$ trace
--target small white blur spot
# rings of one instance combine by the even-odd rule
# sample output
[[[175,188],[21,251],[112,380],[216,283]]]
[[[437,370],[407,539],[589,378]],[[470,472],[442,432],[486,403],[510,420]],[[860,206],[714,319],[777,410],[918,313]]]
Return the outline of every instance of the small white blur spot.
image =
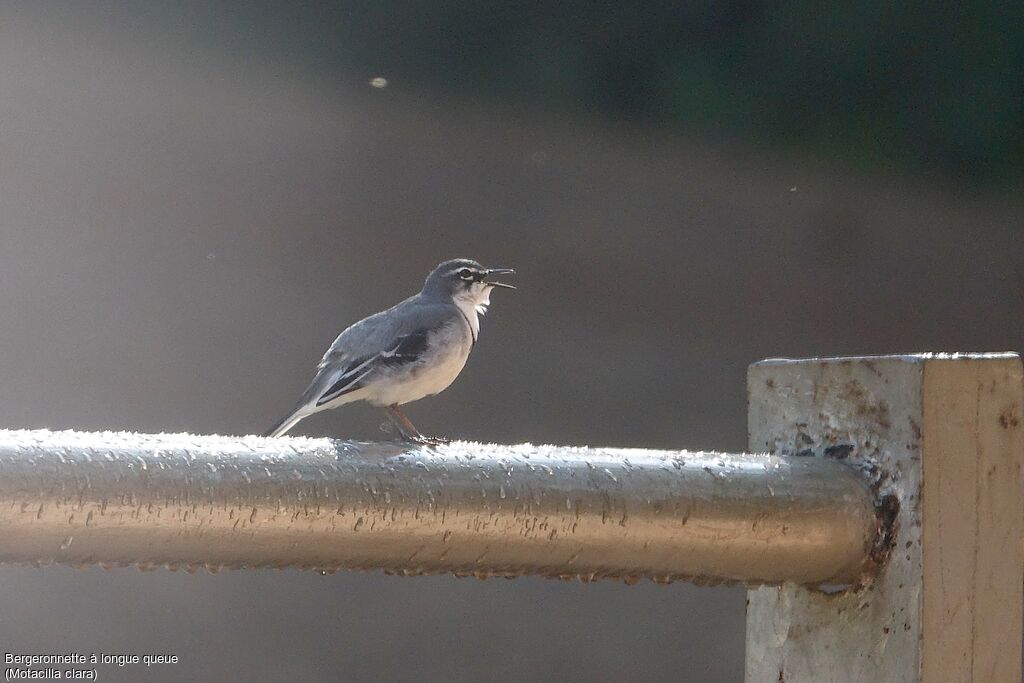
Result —
[[[388,81],[386,78],[378,76],[370,80],[370,84],[373,88],[380,89],[386,88],[388,85]]]

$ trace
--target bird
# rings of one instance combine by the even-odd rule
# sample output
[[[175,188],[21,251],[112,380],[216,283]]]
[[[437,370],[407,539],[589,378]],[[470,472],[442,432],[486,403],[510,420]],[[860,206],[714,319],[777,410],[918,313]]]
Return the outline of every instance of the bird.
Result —
[[[325,353],[309,386],[289,412],[262,435],[269,437],[282,436],[303,419],[315,413],[361,400],[380,408],[403,440],[417,442],[438,441],[422,435],[398,406],[439,393],[448,387],[461,372],[479,336],[480,318],[487,312],[492,291],[497,288],[516,289],[513,285],[494,280],[495,276],[515,274],[510,268],[486,268],[475,260],[459,258],[441,262],[427,277],[421,291],[390,308],[362,319],[341,332]]]

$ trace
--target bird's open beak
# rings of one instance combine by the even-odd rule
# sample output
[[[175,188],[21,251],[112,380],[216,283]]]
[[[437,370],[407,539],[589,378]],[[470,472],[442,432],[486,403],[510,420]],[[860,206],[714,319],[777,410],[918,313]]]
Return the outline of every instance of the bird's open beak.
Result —
[[[497,275],[513,274],[516,272],[512,269],[500,268],[488,269],[484,275],[485,279]],[[515,286],[505,283],[494,281],[486,281],[487,284],[493,287],[496,287],[512,289],[516,289]]]

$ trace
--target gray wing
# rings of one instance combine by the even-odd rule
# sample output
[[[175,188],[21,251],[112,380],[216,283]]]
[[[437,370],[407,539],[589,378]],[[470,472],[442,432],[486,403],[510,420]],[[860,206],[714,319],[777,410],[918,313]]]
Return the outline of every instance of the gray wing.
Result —
[[[317,374],[303,398],[307,406],[318,407],[365,386],[382,370],[392,370],[403,365],[418,362],[426,351],[429,337],[433,332],[457,320],[462,314],[455,305],[425,301],[417,295],[385,311],[371,316],[353,325],[342,332],[327,351],[318,366]]]

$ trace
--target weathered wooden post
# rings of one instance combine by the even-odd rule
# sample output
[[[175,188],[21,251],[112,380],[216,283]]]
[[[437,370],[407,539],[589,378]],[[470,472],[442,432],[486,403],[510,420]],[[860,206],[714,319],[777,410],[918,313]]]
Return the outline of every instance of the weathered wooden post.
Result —
[[[770,360],[753,365],[749,372],[749,451],[840,459],[870,474],[881,506],[894,514],[893,533],[874,550],[883,567],[876,577],[857,589],[821,590],[791,584],[751,589],[748,594],[746,679],[750,681],[822,682],[1021,681],[1022,591],[1024,584],[1024,498],[1021,467],[1024,456],[1024,386],[1020,359],[1016,354],[922,355],[794,361]]]

